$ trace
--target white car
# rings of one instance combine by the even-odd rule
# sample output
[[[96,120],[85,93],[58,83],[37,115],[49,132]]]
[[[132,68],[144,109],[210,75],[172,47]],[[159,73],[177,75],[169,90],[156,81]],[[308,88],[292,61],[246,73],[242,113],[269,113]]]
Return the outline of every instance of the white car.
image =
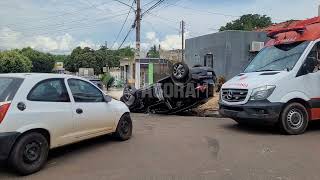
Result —
[[[128,108],[122,102],[114,100],[105,94],[91,82],[75,76],[52,74],[0,74],[0,160],[7,161],[20,175],[27,175],[38,171],[45,165],[48,155],[50,149],[111,133],[120,140],[128,140],[132,134],[132,123]]]

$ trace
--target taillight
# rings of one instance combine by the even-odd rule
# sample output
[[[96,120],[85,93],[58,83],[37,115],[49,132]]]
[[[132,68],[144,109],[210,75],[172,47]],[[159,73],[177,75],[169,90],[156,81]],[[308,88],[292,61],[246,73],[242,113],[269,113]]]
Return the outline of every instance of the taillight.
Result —
[[[10,106],[10,103],[7,103],[0,106],[0,124],[2,122],[5,117],[6,114]]]
[[[196,90],[200,90],[201,92],[205,92],[207,88],[207,85],[198,85],[196,88]]]

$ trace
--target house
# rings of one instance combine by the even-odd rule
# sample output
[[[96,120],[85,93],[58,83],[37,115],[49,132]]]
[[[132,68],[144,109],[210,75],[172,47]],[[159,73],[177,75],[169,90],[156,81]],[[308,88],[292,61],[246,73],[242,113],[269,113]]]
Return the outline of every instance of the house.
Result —
[[[134,59],[125,58],[120,60],[120,79],[127,84],[134,84],[135,82],[135,78],[134,67],[135,67],[134,63]]]
[[[268,38],[265,32],[241,31],[225,31],[206,35],[189,39],[186,40],[185,57],[185,63],[191,67],[198,65],[204,66],[211,67],[216,71],[217,76],[223,76],[227,79],[229,79],[243,71],[248,64],[257,54],[264,46],[264,42],[266,42]]]
[[[64,63],[62,62],[55,62],[55,63],[54,67],[53,72],[59,74],[65,74],[66,72],[65,73]]]
[[[79,70],[77,74],[79,76],[87,78],[94,77],[95,76],[94,73],[94,69],[92,68],[79,68]]]
[[[157,58],[143,58],[139,59],[132,60],[128,59],[121,59],[120,63],[121,78],[125,83],[133,85],[137,88],[145,87],[152,84],[161,79],[169,75],[169,71],[172,64],[171,62],[165,59]]]
[[[111,67],[113,68],[108,68],[108,70],[107,70],[110,74],[111,76],[115,78],[115,80],[123,80],[121,76],[121,71],[119,67]]]
[[[161,60],[162,59],[166,59],[172,62],[173,63],[182,62],[182,51],[181,49],[171,50],[165,50],[161,49],[159,51]]]

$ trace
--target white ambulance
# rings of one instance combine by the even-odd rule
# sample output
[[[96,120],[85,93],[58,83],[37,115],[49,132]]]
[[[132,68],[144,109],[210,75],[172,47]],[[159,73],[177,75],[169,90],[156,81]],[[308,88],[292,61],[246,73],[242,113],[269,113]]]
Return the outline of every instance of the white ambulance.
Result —
[[[319,69],[320,55],[320,17],[310,19],[301,21],[294,23],[286,28],[275,29],[267,34],[271,39],[264,48],[247,67],[244,72],[231,79],[222,86],[220,101],[220,114],[230,118],[241,124],[254,123],[260,123],[278,125],[283,132],[287,134],[294,135],[301,134],[305,132],[309,122],[315,120],[320,120],[320,73]]]

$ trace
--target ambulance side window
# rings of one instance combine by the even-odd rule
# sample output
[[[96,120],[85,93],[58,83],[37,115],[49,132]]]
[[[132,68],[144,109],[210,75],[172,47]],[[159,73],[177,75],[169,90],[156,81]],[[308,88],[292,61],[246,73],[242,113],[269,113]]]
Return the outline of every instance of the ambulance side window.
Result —
[[[300,76],[312,73],[315,73],[319,71],[320,69],[320,42],[318,42],[312,49],[308,55],[306,59],[297,76]]]
[[[313,48],[307,57],[306,61],[308,61],[312,63],[310,64],[314,64],[314,68],[312,72],[310,73],[314,73],[319,71],[320,69],[320,42],[318,42]]]

